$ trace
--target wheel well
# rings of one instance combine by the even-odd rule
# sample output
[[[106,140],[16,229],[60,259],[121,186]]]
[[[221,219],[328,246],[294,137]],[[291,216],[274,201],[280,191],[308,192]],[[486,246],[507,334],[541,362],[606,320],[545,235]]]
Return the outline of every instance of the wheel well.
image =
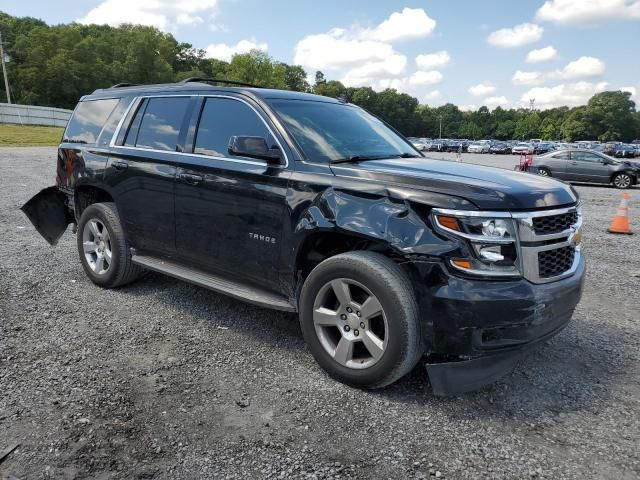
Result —
[[[299,274],[299,279],[304,280],[307,276],[319,263],[328,258],[345,252],[366,250],[382,253],[393,258],[393,255],[387,244],[381,242],[352,235],[335,232],[319,232],[306,238],[299,250],[296,261],[296,270]]]
[[[624,173],[625,174],[629,175],[630,179],[631,177],[632,185],[633,185],[637,184],[638,180],[638,178],[636,174],[631,172],[625,171],[617,171],[612,174],[610,178],[610,182],[614,182],[613,181],[616,175]]]
[[[101,188],[89,186],[84,186],[76,189],[74,197],[74,208],[76,219],[79,219],[85,209],[91,204],[105,202],[113,202],[112,196],[107,192]]]

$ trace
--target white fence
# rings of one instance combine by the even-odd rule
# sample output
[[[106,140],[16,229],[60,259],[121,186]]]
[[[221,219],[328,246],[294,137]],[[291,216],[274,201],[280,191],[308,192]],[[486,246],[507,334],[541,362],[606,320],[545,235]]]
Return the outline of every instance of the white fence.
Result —
[[[0,123],[6,123],[24,125],[39,125],[48,126],[65,127],[72,112],[72,110],[48,107],[20,105],[0,103]]]

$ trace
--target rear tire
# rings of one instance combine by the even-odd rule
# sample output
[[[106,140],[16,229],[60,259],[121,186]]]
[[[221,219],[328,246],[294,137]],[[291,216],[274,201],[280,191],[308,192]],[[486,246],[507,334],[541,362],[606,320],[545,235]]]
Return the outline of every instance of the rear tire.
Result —
[[[619,189],[626,189],[630,188],[633,184],[633,179],[629,174],[625,173],[618,173],[612,177],[612,182],[615,187]]]
[[[352,386],[371,389],[384,387],[400,379],[414,367],[423,353],[417,302],[412,284],[406,272],[392,260],[378,253],[359,251],[337,255],[322,262],[309,274],[303,286],[299,303],[300,321],[304,339],[317,362],[332,378]]]
[[[123,231],[115,204],[110,202],[91,204],[84,210],[78,223],[77,244],[80,259],[85,272],[92,282],[104,288],[112,288],[124,285],[137,279],[142,271],[140,267],[132,263],[129,244]]]

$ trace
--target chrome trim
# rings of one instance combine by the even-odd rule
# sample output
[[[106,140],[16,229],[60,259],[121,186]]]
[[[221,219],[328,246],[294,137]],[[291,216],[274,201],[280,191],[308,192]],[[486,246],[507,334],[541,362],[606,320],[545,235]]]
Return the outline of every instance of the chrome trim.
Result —
[[[519,278],[523,276],[519,271],[514,273],[510,272],[494,271],[489,271],[473,269],[468,269],[464,267],[459,266],[453,263],[453,259],[450,259],[450,263],[455,269],[471,274],[479,276],[488,277],[511,278]]]
[[[289,166],[289,160],[286,152],[277,136],[269,125],[255,107],[245,100],[241,98],[228,95],[208,94],[181,94],[175,95],[162,94],[158,95],[141,95],[133,98],[129,106],[124,113],[116,129],[109,145],[113,148],[126,148],[144,151],[149,151],[165,153],[172,153],[210,159],[257,165],[266,165],[267,161],[255,161],[222,157],[216,157],[208,155],[186,152],[174,152],[170,151],[135,147],[131,147],[120,145],[115,145],[115,142],[122,126],[134,103],[137,99],[154,98],[193,97],[214,98],[224,98],[239,101],[250,107],[265,126],[278,145],[283,155],[285,161],[284,165],[280,164],[279,167],[286,168]],[[273,163],[269,165],[275,166]]]
[[[155,152],[165,154],[185,156],[194,157],[212,160],[228,161],[230,162],[237,163],[250,164],[260,166],[264,166],[268,165],[266,161],[262,161],[256,160],[256,161],[240,159],[235,159],[223,157],[216,157],[208,155],[181,152],[177,152],[165,150],[159,150],[139,147],[121,146],[115,146],[114,149],[123,149],[127,150],[140,151]]]

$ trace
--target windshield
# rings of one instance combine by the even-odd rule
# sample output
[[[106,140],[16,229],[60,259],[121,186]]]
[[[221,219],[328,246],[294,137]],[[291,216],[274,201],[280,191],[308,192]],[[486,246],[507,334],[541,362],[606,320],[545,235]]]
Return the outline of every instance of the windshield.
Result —
[[[338,103],[294,100],[278,100],[272,102],[272,106],[302,149],[306,157],[312,161],[333,162],[353,158],[378,158],[404,156],[418,156],[417,152],[401,137],[376,118],[356,106]]]

